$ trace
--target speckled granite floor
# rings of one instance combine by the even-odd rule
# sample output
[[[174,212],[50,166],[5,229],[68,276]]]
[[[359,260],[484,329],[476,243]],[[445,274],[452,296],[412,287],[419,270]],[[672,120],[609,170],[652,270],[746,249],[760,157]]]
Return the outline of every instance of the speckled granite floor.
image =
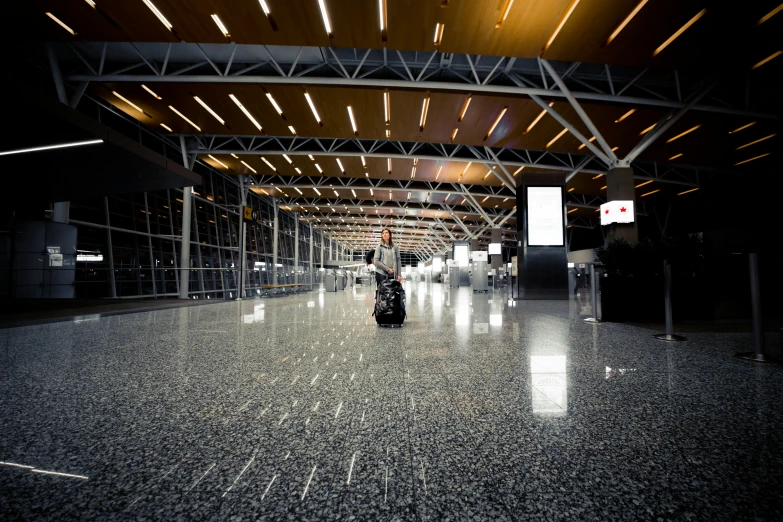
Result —
[[[216,304],[0,330],[0,520],[111,520],[781,520],[783,513],[783,369],[734,359],[733,353],[752,349],[750,333],[690,333],[688,343],[669,344],[653,339],[649,330],[621,324],[590,325],[581,320],[591,314],[586,299],[557,302],[508,300],[507,295],[407,282],[409,317],[403,329],[379,329],[371,317],[372,289]]]

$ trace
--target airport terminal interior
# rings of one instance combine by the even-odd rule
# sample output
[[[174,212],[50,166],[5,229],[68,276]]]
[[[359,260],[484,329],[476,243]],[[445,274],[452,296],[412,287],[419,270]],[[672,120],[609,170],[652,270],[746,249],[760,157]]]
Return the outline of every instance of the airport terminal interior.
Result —
[[[700,0],[124,0],[11,0],[0,91],[7,103],[0,157],[6,188],[0,211],[0,520],[652,520],[783,520],[783,308],[776,212],[783,184],[776,161],[780,142],[783,6],[778,0],[724,7]]]

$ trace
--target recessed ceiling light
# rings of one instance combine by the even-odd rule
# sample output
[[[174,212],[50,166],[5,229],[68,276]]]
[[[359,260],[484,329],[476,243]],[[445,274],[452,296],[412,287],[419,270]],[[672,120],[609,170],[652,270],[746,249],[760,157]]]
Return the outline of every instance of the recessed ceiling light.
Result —
[[[320,172],[318,173],[323,173],[323,172],[320,166],[316,163],[315,165],[317,169]]]
[[[669,158],[669,161],[676,159],[683,156],[683,153],[679,153]]]
[[[415,178],[416,167],[414,167],[416,166],[412,167],[411,175],[411,179]]]
[[[567,213],[571,213],[577,211],[578,209],[579,208],[574,208],[574,209],[567,211]]]
[[[149,88],[146,85],[142,84],[141,87],[154,97],[157,99],[163,99],[159,96]]]
[[[161,123],[160,126],[161,126],[165,129],[170,132],[173,132],[173,130],[165,124]]]
[[[355,192],[354,189],[351,189],[351,191],[354,197],[358,197],[357,196]]]
[[[164,25],[167,29],[172,30],[172,26],[159,10],[154,6],[150,0],[142,0],[147,6]]]
[[[339,195],[337,191],[335,190],[333,190],[333,191],[335,195],[335,196],[339,198]]]
[[[496,23],[495,28],[500,28],[506,19],[513,4],[514,0],[506,0],[505,5]]]
[[[743,130],[748,128],[757,123],[757,122],[754,121],[731,131],[730,130],[729,134],[732,134]]]
[[[544,108],[528,127],[525,132],[525,133],[529,133],[532,129],[547,112]],[[554,105],[554,101],[548,104],[550,108]]]
[[[681,137],[686,135],[696,130],[702,126],[703,125],[699,124],[667,140],[666,143],[670,143],[676,140]]]
[[[212,14],[211,17],[218,27],[221,32],[225,37],[229,38],[230,36],[229,32],[225,26],[222,22],[217,14]]]
[[[438,167],[438,169],[436,173],[435,180],[437,181],[442,170],[443,166],[442,165]]]
[[[252,167],[242,160],[240,160],[241,163],[255,174],[257,174],[257,171]]]
[[[390,138],[390,130],[388,129],[386,129],[386,138]]]
[[[644,7],[648,0],[641,0],[637,5],[631,12],[618,26],[610,35],[606,41],[606,45],[610,44],[625,27],[638,12]]]
[[[634,108],[629,111],[616,120],[615,119],[615,123],[617,123],[621,122],[625,119],[632,115],[635,111],[636,113],[636,109]]]
[[[341,162],[339,158],[336,158],[336,161],[341,172],[344,173],[345,171]]]
[[[300,169],[295,167],[295,171],[300,174],[302,174],[301,170]]]
[[[201,128],[199,127],[185,116],[172,106],[170,104],[168,107],[176,114],[200,132],[201,132]]]
[[[707,9],[705,8],[698,13],[684,25],[679,29],[662,44],[653,52],[653,57],[657,55],[661,52],[678,37],[686,30],[697,21],[706,13]]]
[[[312,155],[308,154],[309,159],[312,159],[310,160],[314,161],[314,159]]]
[[[548,148],[567,132],[567,128],[564,128],[561,132],[556,135],[551,141],[547,143],[546,148]]]
[[[783,54],[783,50],[779,50],[771,55],[752,66],[751,69],[754,70],[760,67],[771,60],[782,54]]]
[[[125,98],[121,95],[115,91],[112,91],[112,95],[113,94],[118,98],[139,112],[143,114],[144,114],[143,110],[139,107]]]
[[[328,14],[325,4],[325,0],[318,0],[319,5],[322,16],[325,29],[327,33],[330,38],[333,36]]]
[[[734,164],[734,166],[739,166],[739,165],[765,157],[771,154],[772,153],[766,153],[761,155],[745,160],[739,162]]]
[[[277,172],[276,169],[265,157],[261,156],[262,161],[272,170],[276,172]]]
[[[513,174],[512,176],[514,177],[518,176],[516,175],[526,167],[524,166],[520,166]]]
[[[226,165],[221,161],[214,157],[213,155],[209,154],[208,153],[208,157],[219,164],[223,167],[227,169],[228,169],[227,165]]]
[[[571,3],[558,24],[544,47],[544,52],[548,49],[554,41],[556,37],[568,19],[579,2],[579,0],[572,0]]]
[[[597,175],[592,178],[593,180],[598,179],[603,176],[605,175],[602,173]]]
[[[358,132],[355,121],[351,106],[348,106],[347,109],[349,116],[350,121],[354,134],[358,136]]]
[[[293,163],[289,156],[287,154],[283,154],[284,159],[290,164],[292,164]]]
[[[580,150],[586,146],[583,142],[578,148],[578,150]],[[589,142],[593,142],[596,138],[595,135],[588,140]]]
[[[321,194],[319,190],[314,186],[313,188],[315,192],[316,192],[318,196],[321,196]],[[320,210],[317,206],[316,209]]]
[[[502,109],[502,110],[490,128],[487,134],[483,140],[487,140],[490,136],[499,122],[507,111],[508,107],[507,106]]]
[[[635,188],[639,188],[648,184],[652,183],[655,180],[649,180],[635,186]]]
[[[700,187],[698,187],[688,190],[682,192],[677,194],[677,196],[682,195],[693,192],[699,190]]]
[[[204,102],[197,96],[193,96],[194,99],[206,110],[216,119],[223,125],[225,125],[225,121],[216,113]]]
[[[423,101],[421,114],[420,121],[420,131],[423,131],[425,126],[428,108],[430,98],[429,95],[426,95]]]
[[[289,125],[288,128],[291,133],[291,134],[296,135],[296,131],[295,131],[294,127]]]
[[[271,94],[271,93],[266,92],[266,96],[273,106],[278,113],[279,115],[283,116],[283,112],[282,110],[276,102]]]
[[[269,16],[270,12],[265,0],[259,0],[260,5],[265,15]]]
[[[640,195],[642,196],[639,197],[644,197],[649,195],[654,194],[660,191],[660,189],[658,189],[653,191]]]
[[[94,1],[92,0],[85,0],[91,7],[96,8],[98,8],[97,7]]]
[[[436,23],[435,33],[434,38],[434,44],[435,46],[439,46],[442,40],[443,32],[445,25],[446,24]]]
[[[783,4],[782,4],[777,7],[762,17],[757,23],[757,25],[761,25],[783,9]]]
[[[391,158],[387,158],[387,164],[389,173],[393,172],[392,171],[392,162]]]
[[[360,156],[361,160],[363,166],[366,167],[366,163],[365,158],[364,156]]]
[[[259,131],[262,131],[262,126],[258,122],[241,103],[233,94],[229,94],[230,99],[236,104],[245,115],[254,125]]]
[[[320,118],[315,107],[311,98],[308,92],[305,89],[304,94],[304,95],[313,114],[318,124],[322,126],[322,123]]]

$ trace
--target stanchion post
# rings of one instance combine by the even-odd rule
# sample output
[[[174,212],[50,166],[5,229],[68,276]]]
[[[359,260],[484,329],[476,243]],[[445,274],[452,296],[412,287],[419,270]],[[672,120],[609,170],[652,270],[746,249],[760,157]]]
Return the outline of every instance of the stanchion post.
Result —
[[[744,359],[764,363],[776,363],[780,361],[765,354],[764,334],[762,321],[761,302],[757,253],[749,253],[749,260],[751,295],[753,330],[753,339],[754,351],[737,353],[735,356]]]
[[[591,293],[591,297],[592,317],[585,319],[586,322],[593,323],[600,323],[601,321],[598,317],[598,306],[597,302],[598,290],[597,275],[595,271],[595,264],[590,262]]]
[[[686,341],[686,338],[673,333],[672,307],[671,302],[671,264],[669,260],[664,260],[664,287],[665,293],[664,297],[665,305],[665,333],[653,335],[656,339],[675,342]]]

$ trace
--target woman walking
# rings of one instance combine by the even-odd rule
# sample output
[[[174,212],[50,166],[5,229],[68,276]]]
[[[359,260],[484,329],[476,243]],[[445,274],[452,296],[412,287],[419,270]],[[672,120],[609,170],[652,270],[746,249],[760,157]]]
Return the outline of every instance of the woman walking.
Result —
[[[373,264],[375,265],[376,279],[378,286],[385,280],[390,277],[396,277],[397,281],[402,281],[401,268],[401,261],[399,247],[393,243],[392,232],[385,227],[382,232],[382,240],[378,248],[375,249]]]

